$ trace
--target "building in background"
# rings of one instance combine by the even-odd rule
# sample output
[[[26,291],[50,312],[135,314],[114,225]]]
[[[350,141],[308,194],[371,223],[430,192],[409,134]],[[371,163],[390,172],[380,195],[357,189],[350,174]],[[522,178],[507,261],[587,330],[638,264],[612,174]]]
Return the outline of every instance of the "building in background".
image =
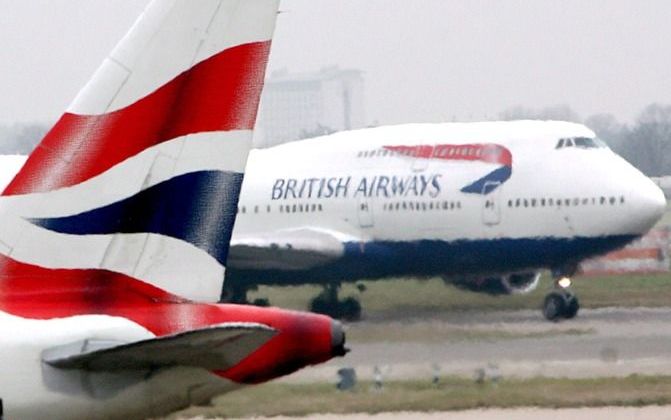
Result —
[[[365,127],[364,106],[364,84],[362,71],[329,67],[314,73],[290,73],[285,70],[274,72],[266,82],[262,96],[259,116],[255,136],[255,147],[266,147],[303,138],[307,138],[338,131]]]

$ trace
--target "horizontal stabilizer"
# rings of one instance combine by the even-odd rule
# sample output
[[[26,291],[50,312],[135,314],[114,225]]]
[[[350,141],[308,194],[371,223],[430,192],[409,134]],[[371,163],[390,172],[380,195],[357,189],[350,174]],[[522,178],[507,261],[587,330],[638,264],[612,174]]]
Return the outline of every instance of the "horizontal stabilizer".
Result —
[[[300,229],[291,231],[279,231],[255,235],[234,236],[231,242],[228,258],[228,266],[234,269],[256,269],[304,270],[330,263],[344,256],[344,243],[329,232],[311,229]]]
[[[199,367],[209,370],[225,370],[234,366],[273,337],[277,331],[262,324],[244,323],[230,323],[170,336],[128,343],[123,343],[91,339],[49,349],[42,353],[42,360],[51,366],[64,369],[80,369],[90,371],[111,372],[129,370],[146,370],[164,367],[177,366]]]

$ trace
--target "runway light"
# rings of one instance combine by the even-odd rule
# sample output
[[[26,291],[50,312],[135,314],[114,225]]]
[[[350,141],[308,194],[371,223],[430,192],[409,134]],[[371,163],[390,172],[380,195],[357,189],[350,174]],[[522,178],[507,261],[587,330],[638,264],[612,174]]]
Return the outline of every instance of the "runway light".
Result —
[[[563,277],[558,281],[558,285],[562,288],[567,288],[571,286],[571,279],[567,277]]]

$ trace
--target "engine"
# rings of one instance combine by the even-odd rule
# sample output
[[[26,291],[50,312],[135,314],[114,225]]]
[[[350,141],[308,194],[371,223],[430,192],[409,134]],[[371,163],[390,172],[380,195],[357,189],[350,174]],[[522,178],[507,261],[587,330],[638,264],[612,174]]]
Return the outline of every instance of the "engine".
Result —
[[[484,277],[470,277],[454,279],[455,278],[442,278],[446,283],[450,283],[461,289],[479,293],[484,293],[492,295],[501,295],[524,294],[533,291],[539,284],[541,272],[527,272],[525,273],[515,273],[498,276]]]

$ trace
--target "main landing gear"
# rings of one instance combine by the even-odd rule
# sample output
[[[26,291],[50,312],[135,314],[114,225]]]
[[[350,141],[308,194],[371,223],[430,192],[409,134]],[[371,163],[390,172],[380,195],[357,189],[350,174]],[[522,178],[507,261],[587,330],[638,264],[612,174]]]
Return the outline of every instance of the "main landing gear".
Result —
[[[224,284],[223,292],[220,301],[222,303],[228,303],[266,307],[270,306],[269,300],[265,298],[258,298],[251,302],[248,299],[247,293],[251,288],[233,282],[229,282]],[[256,290],[255,286],[252,290]]]
[[[323,291],[311,301],[309,311],[330,316],[337,319],[341,319],[349,321],[357,321],[361,319],[361,305],[359,301],[353,297],[349,297],[339,301],[338,295],[338,291],[340,287],[340,283],[331,283],[326,285]]]
[[[571,319],[575,317],[579,310],[579,301],[576,295],[570,290],[571,280],[568,275],[561,275],[554,276],[553,272],[554,283],[554,290],[546,295],[542,308],[544,317],[550,321],[557,322],[563,319]]]

